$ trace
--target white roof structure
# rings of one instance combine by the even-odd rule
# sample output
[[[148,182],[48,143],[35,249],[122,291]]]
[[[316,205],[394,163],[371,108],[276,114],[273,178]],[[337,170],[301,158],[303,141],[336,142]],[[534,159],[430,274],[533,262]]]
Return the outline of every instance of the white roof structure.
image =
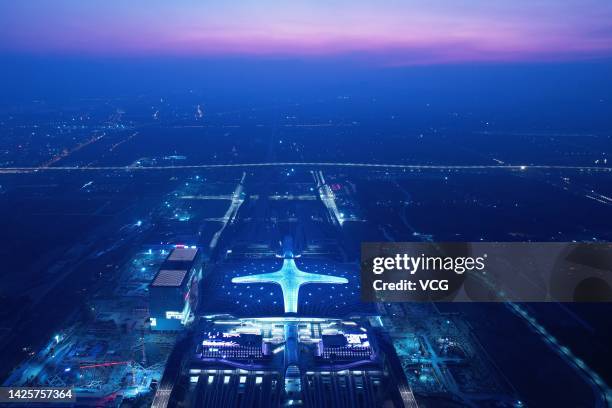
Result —
[[[169,261],[186,261],[190,262],[194,260],[197,254],[198,250],[197,248],[179,247],[174,249],[173,249],[171,253],[167,259]]]
[[[169,270],[162,269],[158,273],[151,286],[164,287],[177,287],[181,286],[187,274],[188,270]]]

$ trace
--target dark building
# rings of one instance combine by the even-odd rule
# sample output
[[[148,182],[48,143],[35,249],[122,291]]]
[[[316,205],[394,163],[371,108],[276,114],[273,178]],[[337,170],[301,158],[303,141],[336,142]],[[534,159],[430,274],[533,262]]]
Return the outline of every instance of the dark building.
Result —
[[[160,268],[149,287],[150,303],[149,308],[152,330],[169,331],[180,330],[190,317],[194,305],[197,300],[197,282],[202,271],[197,262],[199,253],[198,249],[194,247],[183,247],[179,246],[172,250]]]

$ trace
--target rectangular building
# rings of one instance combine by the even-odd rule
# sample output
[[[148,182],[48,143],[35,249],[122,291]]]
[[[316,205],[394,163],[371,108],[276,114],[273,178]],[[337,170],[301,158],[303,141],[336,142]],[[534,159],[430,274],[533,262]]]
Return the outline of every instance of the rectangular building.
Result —
[[[192,307],[196,300],[197,286],[197,279],[199,274],[198,261],[199,250],[194,247],[184,247],[180,246],[172,250],[149,286],[149,294],[150,298],[149,309],[152,330],[169,331],[181,330],[191,313]]]

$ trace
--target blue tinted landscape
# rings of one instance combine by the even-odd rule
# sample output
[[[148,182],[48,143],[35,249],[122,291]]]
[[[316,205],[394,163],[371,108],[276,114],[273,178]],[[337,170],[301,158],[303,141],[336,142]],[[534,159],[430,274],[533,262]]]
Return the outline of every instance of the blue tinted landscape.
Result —
[[[612,30],[609,25],[610,6],[596,1],[530,4],[471,2],[464,9],[445,1],[436,6],[417,1],[412,9],[396,1],[386,5],[304,2],[281,6],[269,2],[232,4],[187,2],[174,8],[161,2],[123,4],[64,1],[35,6],[33,2],[0,5],[0,210],[0,380],[4,387],[64,387],[76,395],[71,406],[240,407],[296,406],[317,407],[606,407],[612,405],[612,326],[610,302],[592,303],[366,303],[360,296],[360,246],[362,242],[611,242],[612,236]],[[251,278],[280,271],[284,283]],[[283,300],[297,292],[297,313]],[[610,263],[599,272],[610,281]]]

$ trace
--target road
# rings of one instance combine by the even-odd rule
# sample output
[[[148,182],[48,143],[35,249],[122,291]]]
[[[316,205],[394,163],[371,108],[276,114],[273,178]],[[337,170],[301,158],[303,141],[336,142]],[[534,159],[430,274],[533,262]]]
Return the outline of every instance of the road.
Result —
[[[612,166],[581,166],[559,165],[444,165],[416,164],[393,164],[371,163],[345,163],[323,162],[263,162],[261,163],[239,163],[217,164],[183,165],[155,166],[95,166],[81,167],[77,166],[35,167],[6,167],[0,168],[0,174],[13,174],[49,171],[149,171],[205,169],[240,168],[273,167],[307,167],[311,168],[332,167],[342,167],[384,169],[415,170],[501,170],[527,171],[531,169],[542,170],[566,170],[585,171],[612,172]]]

